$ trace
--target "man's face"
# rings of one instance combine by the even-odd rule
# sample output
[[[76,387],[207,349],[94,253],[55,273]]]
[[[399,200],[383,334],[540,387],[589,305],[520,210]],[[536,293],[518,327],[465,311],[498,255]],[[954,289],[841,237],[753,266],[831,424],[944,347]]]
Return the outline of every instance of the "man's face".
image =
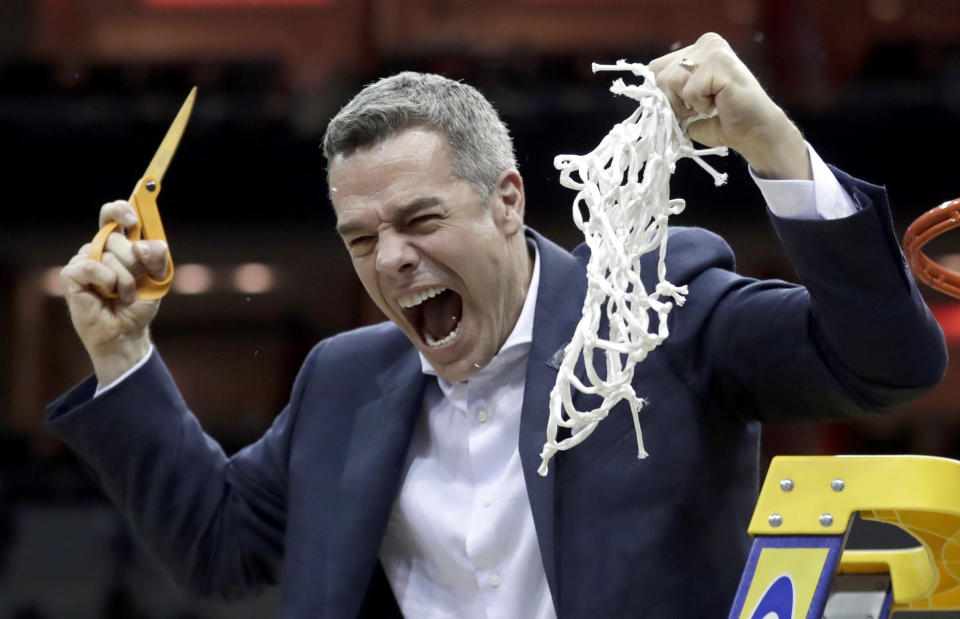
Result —
[[[428,359],[443,379],[452,382],[464,380],[492,359],[511,332],[522,307],[530,277],[530,265],[522,232],[523,197],[522,182],[515,171],[504,172],[487,206],[481,205],[471,185],[453,174],[445,141],[438,132],[416,127],[369,148],[333,162],[330,173],[331,196],[338,220],[337,228],[351,256],[355,270],[370,297]]]

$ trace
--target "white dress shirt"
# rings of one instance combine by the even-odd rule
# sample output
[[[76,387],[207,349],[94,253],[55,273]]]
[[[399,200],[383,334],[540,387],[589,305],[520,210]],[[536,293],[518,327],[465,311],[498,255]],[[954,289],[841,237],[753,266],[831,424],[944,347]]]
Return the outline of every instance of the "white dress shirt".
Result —
[[[388,524],[379,557],[404,616],[419,619],[481,619],[504,618],[545,619],[556,617],[538,545],[518,449],[520,417],[541,265],[535,244],[528,240],[534,251],[534,267],[529,289],[517,323],[498,354],[468,380],[452,384],[438,377],[428,385],[409,451],[402,485]],[[421,355],[423,373],[437,375],[431,364]]]

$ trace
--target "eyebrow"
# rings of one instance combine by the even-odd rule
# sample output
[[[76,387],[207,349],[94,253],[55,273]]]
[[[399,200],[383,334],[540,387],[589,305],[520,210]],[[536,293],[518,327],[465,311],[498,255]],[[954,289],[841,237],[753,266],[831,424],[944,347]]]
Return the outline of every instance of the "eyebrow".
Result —
[[[402,221],[408,219],[421,210],[440,204],[440,199],[436,197],[432,196],[416,199],[404,205],[397,208],[392,219],[395,221]],[[336,224],[336,232],[343,237],[364,228],[364,224],[358,221],[349,221]]]

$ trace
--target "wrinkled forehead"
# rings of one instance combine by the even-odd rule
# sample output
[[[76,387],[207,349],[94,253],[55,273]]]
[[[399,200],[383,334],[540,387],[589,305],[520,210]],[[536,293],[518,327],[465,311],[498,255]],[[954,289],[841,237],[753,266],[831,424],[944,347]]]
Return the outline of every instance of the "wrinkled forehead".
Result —
[[[449,148],[449,139],[442,130],[428,123],[417,120],[406,125],[394,127],[385,127],[373,132],[358,133],[350,138],[343,141],[336,152],[327,155],[328,178],[330,170],[337,164],[341,163],[355,154],[370,150],[412,132],[433,134],[445,146]]]
[[[382,191],[393,185],[414,182],[420,183],[445,182],[454,177],[446,142],[436,131],[423,128],[413,128],[349,154],[340,153],[334,156],[328,168],[328,181],[331,199],[341,198],[346,193],[370,194],[373,190]]]

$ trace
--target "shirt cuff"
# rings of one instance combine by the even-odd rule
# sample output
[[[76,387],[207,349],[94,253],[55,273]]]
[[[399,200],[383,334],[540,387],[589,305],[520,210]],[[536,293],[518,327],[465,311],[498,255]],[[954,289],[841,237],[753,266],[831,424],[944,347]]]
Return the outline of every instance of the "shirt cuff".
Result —
[[[93,397],[96,398],[118,385],[147,362],[154,352],[155,346],[151,344],[147,354],[139,361],[125,372],[119,377],[107,385],[103,386],[98,385]]]
[[[761,192],[770,211],[781,218],[804,219],[821,219],[825,220],[838,219],[854,214],[859,211],[852,199],[814,149],[807,143],[812,172],[813,180],[783,180],[765,179],[756,175],[753,169],[749,167],[749,173]]]

